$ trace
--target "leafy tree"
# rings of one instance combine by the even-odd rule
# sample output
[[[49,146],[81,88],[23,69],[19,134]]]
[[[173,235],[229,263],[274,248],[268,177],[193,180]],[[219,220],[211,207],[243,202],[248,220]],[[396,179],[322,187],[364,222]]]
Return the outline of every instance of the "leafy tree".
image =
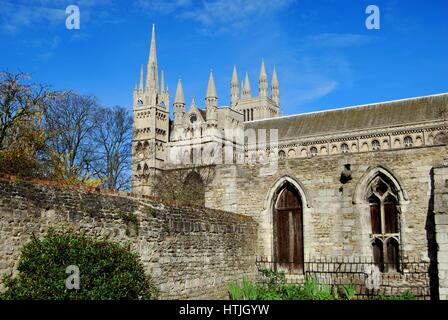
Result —
[[[6,291],[0,297],[9,300],[35,299],[50,300],[102,300],[135,299],[152,299],[156,297],[157,291],[148,276],[145,275],[143,265],[136,254],[131,252],[129,246],[124,246],[105,240],[97,240],[82,234],[77,234],[71,229],[49,229],[48,233],[41,241],[33,236],[32,240],[23,247],[21,257],[18,264],[18,275],[14,278],[10,276],[5,278]],[[77,266],[79,270],[79,289],[68,289],[65,282],[69,276],[66,272],[67,266]]]
[[[24,73],[13,74],[7,71],[0,72],[0,173],[30,177],[35,177],[42,174],[44,160],[46,151],[45,136],[42,129],[42,114],[49,99],[59,94],[47,90],[44,86],[40,85],[29,84],[29,76]]]

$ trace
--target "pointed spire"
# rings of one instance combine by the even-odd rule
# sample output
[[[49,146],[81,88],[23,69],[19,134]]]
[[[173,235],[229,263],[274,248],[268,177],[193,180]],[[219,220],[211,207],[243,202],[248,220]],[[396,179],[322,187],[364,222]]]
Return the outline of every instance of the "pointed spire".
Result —
[[[238,102],[239,94],[239,82],[236,67],[236,65],[234,65],[231,83],[231,106],[236,106]]]
[[[267,76],[264,63],[264,60],[262,60],[261,68],[259,78],[259,96],[262,97],[267,97],[268,93],[268,87]]]
[[[262,60],[261,68],[259,78],[260,82],[262,80],[267,80],[267,74],[265,68],[264,60]]]
[[[142,63],[140,70],[140,79],[139,90],[142,91],[143,91],[143,86],[144,72],[143,65]]]
[[[163,93],[165,89],[164,87],[165,85],[164,70],[162,66],[161,77],[160,88],[160,92]]]
[[[250,98],[251,96],[251,90],[249,80],[248,73],[246,72],[245,78],[242,91],[242,97],[245,98]]]
[[[274,66],[272,78],[271,83],[272,83],[272,87],[278,87],[279,84],[277,76],[276,67]]]
[[[238,77],[237,72],[236,65],[234,65],[232,77],[231,84],[234,85],[238,86]]]
[[[274,68],[271,83],[271,97],[274,102],[279,106],[280,106],[279,86],[279,82],[277,76],[276,68],[274,65]]]
[[[185,104],[185,102],[183,90],[181,80],[180,78],[178,81],[175,98],[174,103],[175,104]]]
[[[148,91],[155,96],[158,90],[158,71],[157,62],[156,47],[155,30],[155,26],[153,23],[152,30],[151,41],[147,69],[147,71],[146,90],[150,90]]]
[[[212,70],[210,70],[210,73],[208,85],[207,89],[206,98],[217,98],[217,94]]]
[[[156,47],[155,28],[155,24],[153,24],[152,27],[151,43],[150,48],[150,53],[148,63],[154,62],[156,65],[157,63]]]

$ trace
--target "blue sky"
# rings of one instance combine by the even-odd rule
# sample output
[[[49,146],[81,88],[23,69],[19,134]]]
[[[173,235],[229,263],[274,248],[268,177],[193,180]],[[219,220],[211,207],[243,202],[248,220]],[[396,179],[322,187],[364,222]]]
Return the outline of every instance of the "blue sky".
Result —
[[[138,0],[121,1],[117,0],[70,0],[10,1],[0,0],[0,69],[30,71],[34,81],[46,83],[56,89],[71,89],[80,93],[96,95],[102,104],[131,106],[133,85],[138,81],[140,63],[146,64],[149,49],[151,25],[156,24],[158,59],[159,67],[164,66],[166,79],[173,101],[177,79],[182,78],[186,99],[194,95],[203,105],[209,70],[213,69],[220,105],[229,105],[230,82],[233,65],[237,65],[240,82],[247,70],[251,82],[252,92],[258,92],[258,77],[261,59],[265,59],[269,80],[275,63],[278,72],[282,108],[284,115],[425,95],[448,92],[448,0],[423,1],[401,0],[384,1],[374,0],[286,0],[266,1],[244,0],[152,0],[148,1]],[[71,4],[79,5],[81,13],[81,30],[66,30],[65,25],[65,8]],[[381,13],[381,30],[369,30],[365,27],[366,7],[371,4],[378,5]]]

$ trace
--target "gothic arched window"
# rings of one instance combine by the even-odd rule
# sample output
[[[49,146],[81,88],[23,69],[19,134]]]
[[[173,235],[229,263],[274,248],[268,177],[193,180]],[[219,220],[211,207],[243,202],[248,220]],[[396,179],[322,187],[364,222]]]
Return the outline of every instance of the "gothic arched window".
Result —
[[[411,148],[413,145],[413,141],[412,137],[408,136],[407,135],[404,139],[404,142],[405,148]]]
[[[399,221],[399,210],[397,193],[385,177],[377,176],[371,183],[369,190],[368,200],[370,208],[371,234],[371,241],[373,253],[373,261],[379,268],[381,272],[388,272],[399,271],[399,250],[400,244]]]
[[[347,144],[345,143],[344,142],[341,146],[341,152],[343,153],[347,153],[349,152],[349,148]]]
[[[377,140],[373,140],[372,143],[372,150],[376,151],[379,150],[380,150],[380,142]]]

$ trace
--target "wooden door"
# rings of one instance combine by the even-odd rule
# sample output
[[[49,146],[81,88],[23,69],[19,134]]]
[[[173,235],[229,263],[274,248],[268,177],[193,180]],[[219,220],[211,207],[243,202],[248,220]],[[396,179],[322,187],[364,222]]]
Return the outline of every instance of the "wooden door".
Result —
[[[293,187],[287,184],[279,193],[275,204],[274,213],[274,241],[275,259],[278,268],[292,270],[303,272],[303,265],[304,261],[303,254],[303,229],[302,206],[300,197]]]

